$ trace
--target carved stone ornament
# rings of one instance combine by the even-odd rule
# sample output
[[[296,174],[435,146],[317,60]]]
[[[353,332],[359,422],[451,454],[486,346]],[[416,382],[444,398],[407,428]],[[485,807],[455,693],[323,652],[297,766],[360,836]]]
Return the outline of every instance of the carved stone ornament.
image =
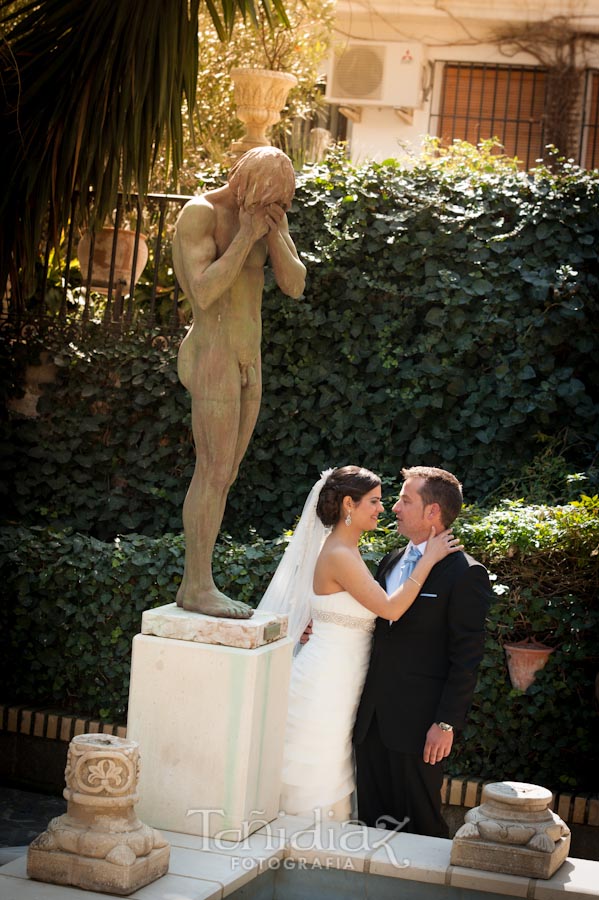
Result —
[[[51,820],[46,831],[36,837],[28,849],[27,872],[32,879],[114,894],[127,895],[167,873],[171,849],[159,832],[141,822],[136,816],[134,810],[140,765],[138,744],[134,741],[108,735],[86,734],[74,738],[70,743],[65,773],[66,787],[63,793],[68,802],[67,813]]]
[[[551,792],[542,786],[508,781],[488,784],[483,789],[481,805],[467,812],[464,825],[456,832],[452,845],[451,864],[535,878],[550,878],[567,857],[570,845],[570,831],[562,819],[549,809],[552,798]]]

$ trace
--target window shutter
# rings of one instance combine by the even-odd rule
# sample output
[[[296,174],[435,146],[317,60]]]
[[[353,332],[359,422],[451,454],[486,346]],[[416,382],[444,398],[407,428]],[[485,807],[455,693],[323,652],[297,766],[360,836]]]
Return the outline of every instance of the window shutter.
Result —
[[[543,114],[545,103],[545,71],[539,68],[513,67],[456,63],[445,63],[439,112],[431,118],[438,122],[431,130],[447,145],[457,138],[474,144],[495,137],[501,142],[507,155],[519,157],[526,167],[532,166],[543,150]]]

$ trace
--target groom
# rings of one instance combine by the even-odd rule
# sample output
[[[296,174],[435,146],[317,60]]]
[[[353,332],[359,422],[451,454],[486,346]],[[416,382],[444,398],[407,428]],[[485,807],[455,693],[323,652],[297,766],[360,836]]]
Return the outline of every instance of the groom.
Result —
[[[366,825],[393,828],[402,827],[405,832],[448,838],[448,828],[441,815],[441,792],[444,760],[451,751],[455,730],[462,727],[475,690],[477,669],[483,654],[485,618],[492,593],[486,569],[464,552],[448,556],[433,567],[412,607],[395,623],[377,619],[372,654],[354,730],[357,772],[358,816]],[[421,466],[402,470],[404,483],[394,509],[398,532],[410,540],[407,548],[390,552],[382,561],[375,576],[389,594],[408,577],[424,547],[433,525],[438,533],[451,525],[462,506],[461,486],[455,476],[443,469]]]

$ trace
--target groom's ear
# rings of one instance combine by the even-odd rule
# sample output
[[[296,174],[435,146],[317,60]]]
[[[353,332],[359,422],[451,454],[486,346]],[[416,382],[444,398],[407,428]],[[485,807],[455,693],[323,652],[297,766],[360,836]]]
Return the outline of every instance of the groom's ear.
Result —
[[[433,503],[429,504],[427,508],[427,517],[430,521],[440,517],[441,513],[440,505],[434,501]]]

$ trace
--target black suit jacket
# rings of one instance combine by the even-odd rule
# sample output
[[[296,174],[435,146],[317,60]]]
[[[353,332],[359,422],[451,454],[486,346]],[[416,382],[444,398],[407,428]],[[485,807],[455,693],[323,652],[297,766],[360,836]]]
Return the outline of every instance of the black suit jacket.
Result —
[[[358,743],[364,740],[375,711],[383,744],[398,752],[422,753],[427,731],[434,722],[444,721],[458,728],[463,727],[476,685],[477,668],[483,656],[485,619],[491,597],[490,583],[486,569],[469,555],[460,552],[450,555],[434,566],[411,607],[398,621],[392,624],[380,618],[376,622],[371,659],[355,723],[354,740]],[[384,588],[386,575],[405,549],[393,551],[383,559],[375,575]]]

